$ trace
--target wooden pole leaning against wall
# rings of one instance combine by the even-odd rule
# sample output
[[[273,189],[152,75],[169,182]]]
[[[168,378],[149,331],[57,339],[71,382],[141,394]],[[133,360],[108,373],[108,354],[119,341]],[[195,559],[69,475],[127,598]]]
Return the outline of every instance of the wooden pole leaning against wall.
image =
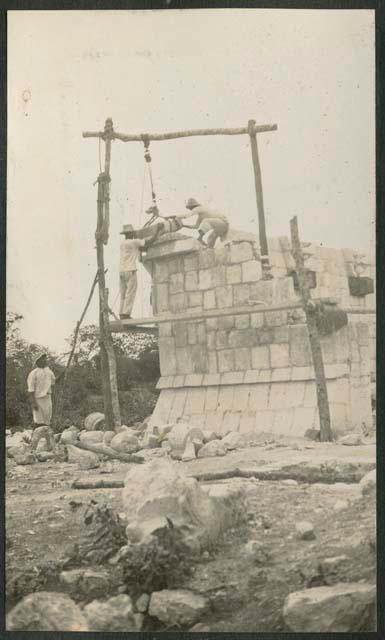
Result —
[[[295,216],[290,222],[292,253],[296,266],[300,292],[306,317],[310,344],[315,375],[317,397],[320,425],[320,441],[329,441],[333,440],[327,386],[321,344],[316,322],[314,310],[314,303],[312,302],[307,273],[304,262],[304,258],[299,236],[297,216]]]

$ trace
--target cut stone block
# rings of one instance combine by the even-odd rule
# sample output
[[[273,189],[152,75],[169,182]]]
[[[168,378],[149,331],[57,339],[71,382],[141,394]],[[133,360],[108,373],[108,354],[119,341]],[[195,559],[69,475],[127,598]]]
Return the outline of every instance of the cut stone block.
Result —
[[[228,308],[233,306],[233,295],[232,286],[228,285],[224,287],[219,287],[215,289],[217,306],[219,309],[224,308]]]
[[[270,360],[272,368],[279,367],[288,367],[290,362],[289,353],[289,346],[285,344],[270,344]]]
[[[218,411],[223,414],[227,411],[231,411],[233,405],[234,391],[235,393],[234,387],[230,386],[224,386],[219,388],[218,403]]]
[[[166,261],[162,260],[154,263],[154,278],[155,282],[159,283],[160,282],[167,282],[169,277],[169,275],[168,266]]]
[[[252,328],[259,328],[263,327],[264,323],[264,314],[262,313],[252,313],[250,316],[250,323]]]
[[[251,386],[249,394],[248,409],[250,411],[254,411],[258,412],[263,411],[268,409],[269,404],[270,384],[255,384]]]
[[[188,323],[187,328],[187,333],[188,343],[189,345],[193,345],[197,343],[196,324],[194,323]]]
[[[184,290],[184,274],[182,273],[175,273],[169,276],[169,288],[170,294],[182,293]]]
[[[197,344],[190,347],[191,353],[192,373],[203,373],[208,372],[208,355],[207,351],[206,346],[201,344]]]
[[[253,346],[255,342],[255,333],[254,329],[245,329],[241,330],[235,329],[229,333],[228,339],[228,343],[230,347],[236,347],[234,348],[243,347],[249,347],[249,348]]]
[[[184,268],[186,272],[193,270],[197,270],[199,265],[199,261],[198,256],[195,252],[195,254],[187,255],[183,256]]]
[[[226,270],[226,274],[227,284],[236,284],[241,283],[242,279],[242,270],[241,265],[237,264],[233,264],[235,265],[231,265],[227,266]]]
[[[225,348],[229,346],[228,341],[228,332],[226,331],[217,331],[216,334],[216,347],[217,349],[221,349]]]
[[[185,407],[185,413],[189,415],[202,414],[204,409],[205,397],[206,390],[203,388],[189,388],[188,391]]]
[[[193,365],[191,357],[191,353],[190,348],[186,347],[182,347],[180,348],[176,348],[175,353],[176,351],[177,374],[186,374],[193,373]]]
[[[308,429],[312,429],[314,424],[314,420],[316,408],[297,407],[294,412],[293,424],[292,435],[295,436],[302,437]]]
[[[193,270],[188,272],[187,271],[185,278],[185,290],[188,291],[194,291],[198,289],[198,272]]]
[[[174,338],[159,338],[158,341],[159,346],[160,364],[160,368],[161,374],[165,376],[177,374],[177,365],[175,347],[175,343]]]
[[[233,407],[233,411],[239,411],[243,412],[247,410],[249,405],[249,396],[251,388],[250,385],[241,384],[234,394]]]
[[[252,355],[252,367],[255,369],[266,369],[270,368],[270,361],[269,346],[259,346],[257,347],[253,347],[251,351]]]
[[[221,374],[220,384],[225,385],[242,384],[244,376],[243,372],[231,371],[230,372],[226,372]]]
[[[215,253],[213,249],[206,249],[202,250],[202,248],[199,253],[199,268],[202,269],[206,269],[210,268],[214,266],[216,262],[216,257]]]
[[[234,431],[234,432],[238,431],[241,417],[240,413],[227,412],[224,416],[223,420],[223,424],[222,428],[221,433],[225,434],[230,431]]]
[[[251,365],[251,353],[250,348],[240,348],[235,350],[235,369],[238,371],[245,371],[250,369]]]
[[[206,290],[208,291],[204,291],[203,298],[203,306],[205,310],[208,310],[216,308],[216,302],[215,291],[213,290]]]
[[[187,294],[188,298],[188,306],[191,307],[201,307],[203,303],[203,297],[202,292],[198,291],[196,292],[190,292]]]
[[[197,387],[202,385],[203,378],[203,374],[189,374],[184,377],[186,387]]]
[[[232,316],[227,316],[219,317],[217,320],[217,325],[219,330],[228,330],[233,328],[234,326],[234,316],[230,315]]]
[[[309,339],[307,326],[295,325],[289,327],[290,360],[290,361],[293,366],[306,366],[312,364],[312,357]]]
[[[250,295],[250,289],[249,284],[240,284],[236,285],[233,285],[234,306],[243,306],[249,303]]]
[[[226,267],[223,265],[217,265],[211,270],[212,278],[213,285],[214,287],[221,286],[228,284],[226,277]]]
[[[155,285],[154,289],[155,295],[155,313],[161,313],[169,310],[168,286],[168,285],[163,283],[164,284],[159,284]]]
[[[187,324],[184,322],[177,322],[173,324],[173,334],[175,338],[175,347],[183,347],[187,345],[187,341],[188,336],[187,331]]]
[[[242,282],[249,282],[261,280],[262,274],[261,262],[254,259],[246,262],[242,262]]]
[[[159,338],[167,337],[171,337],[172,335],[172,323],[170,322],[166,322],[168,323],[163,323],[159,324]]]
[[[210,269],[205,269],[200,271],[199,272],[199,289],[202,290],[206,290],[212,288],[213,286],[212,270]]]
[[[215,374],[218,372],[218,368],[217,355],[216,351],[212,351],[208,352],[208,365],[209,373],[211,374]]]
[[[184,388],[182,388],[174,391],[174,400],[172,404],[170,412],[169,417],[170,422],[176,422],[177,419],[182,417],[183,415],[187,397],[187,390]]]
[[[229,371],[234,371],[235,367],[235,363],[234,350],[232,349],[225,349],[217,351],[218,361],[218,368],[221,373]]]
[[[170,294],[169,301],[169,309],[167,308],[162,310],[170,310],[175,313],[180,312],[185,310],[187,306],[186,294],[184,293],[179,293],[171,295]]]
[[[248,329],[250,326],[250,315],[238,315],[240,316],[235,316],[235,325],[236,329]]]
[[[214,386],[212,387],[208,387],[206,390],[205,400],[204,407],[205,412],[213,412],[217,410],[218,400],[218,387]]]
[[[232,243],[230,246],[230,258],[232,263],[239,263],[251,260],[253,258],[252,245],[250,242],[241,242],[237,243]]]

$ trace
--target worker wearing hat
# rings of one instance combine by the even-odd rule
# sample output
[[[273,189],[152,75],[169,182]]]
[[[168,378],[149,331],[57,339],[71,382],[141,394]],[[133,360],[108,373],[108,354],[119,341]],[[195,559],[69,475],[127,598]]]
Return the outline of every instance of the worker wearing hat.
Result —
[[[33,362],[35,366],[28,376],[27,384],[33,416],[34,428],[31,444],[31,448],[35,450],[40,439],[44,437],[47,442],[48,449],[53,449],[55,445],[53,433],[50,427],[52,416],[52,388],[55,383],[55,377],[53,372],[47,365],[47,354],[43,352],[38,354]]]
[[[218,237],[223,241],[225,238],[229,228],[228,220],[224,215],[217,211],[201,205],[196,199],[191,197],[186,201],[186,208],[190,211],[187,213],[179,214],[177,217],[181,219],[197,216],[196,222],[194,226],[198,231],[198,238],[201,243],[209,247],[214,247],[216,241]]]
[[[132,225],[128,224],[123,226],[123,230],[120,235],[124,236],[120,245],[120,319],[129,319],[131,316],[137,289],[137,263],[141,256],[141,251],[154,242],[161,229],[157,226],[151,238],[139,239]]]

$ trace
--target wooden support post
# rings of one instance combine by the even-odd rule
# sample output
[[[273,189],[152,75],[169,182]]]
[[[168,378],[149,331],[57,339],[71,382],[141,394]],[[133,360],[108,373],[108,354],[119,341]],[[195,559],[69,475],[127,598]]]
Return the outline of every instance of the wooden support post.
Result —
[[[263,197],[261,171],[259,159],[256,132],[256,124],[255,120],[248,120],[248,131],[250,139],[253,167],[258,215],[259,235],[260,248],[261,252],[262,273],[264,279],[271,279],[270,267],[268,253],[268,247],[266,231]]]
[[[105,422],[108,429],[112,430],[121,425],[120,411],[117,384],[116,367],[116,363],[108,317],[108,302],[106,292],[104,264],[104,251],[103,246],[104,228],[105,183],[110,179],[105,173],[101,173],[98,178],[97,219],[97,230],[95,235],[96,239],[98,273],[99,295],[99,315],[101,370],[104,405]]]
[[[317,399],[320,423],[320,441],[329,441],[333,440],[330,416],[327,387],[320,338],[318,332],[314,310],[314,304],[312,300],[307,275],[307,271],[305,267],[303,254],[299,236],[297,216],[295,216],[290,222],[292,254],[295,261],[298,278],[300,292],[306,317],[316,382]]]

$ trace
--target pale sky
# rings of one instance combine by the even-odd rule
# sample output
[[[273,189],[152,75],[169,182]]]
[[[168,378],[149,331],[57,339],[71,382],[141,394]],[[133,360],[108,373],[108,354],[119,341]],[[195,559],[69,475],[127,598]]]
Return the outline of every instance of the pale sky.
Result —
[[[8,11],[8,178],[7,309],[24,314],[23,336],[60,352],[80,315],[96,270],[94,234],[96,222],[96,187],[92,186],[99,172],[99,141],[82,138],[82,131],[103,129],[105,119],[112,116],[115,130],[125,133],[162,132],[184,129],[245,126],[251,117],[259,124],[278,124],[278,131],[258,135],[268,236],[289,235],[289,219],[297,214],[302,238],[333,247],[350,247],[367,252],[374,237],[375,193],[375,64],[373,11],[214,9],[204,10],[135,11]],[[163,213],[181,212],[189,195],[223,210],[236,228],[257,232],[257,217],[250,149],[247,136],[194,138],[151,144],[155,188]],[[114,142],[112,146],[110,241],[105,253],[110,300],[118,310],[119,231],[125,221],[140,226],[146,218],[140,214],[144,167],[143,144]],[[147,277],[140,277],[146,293],[138,297],[135,316],[149,315]],[[98,322],[97,295],[85,323]],[[149,186],[145,184],[144,209],[151,204]]]

